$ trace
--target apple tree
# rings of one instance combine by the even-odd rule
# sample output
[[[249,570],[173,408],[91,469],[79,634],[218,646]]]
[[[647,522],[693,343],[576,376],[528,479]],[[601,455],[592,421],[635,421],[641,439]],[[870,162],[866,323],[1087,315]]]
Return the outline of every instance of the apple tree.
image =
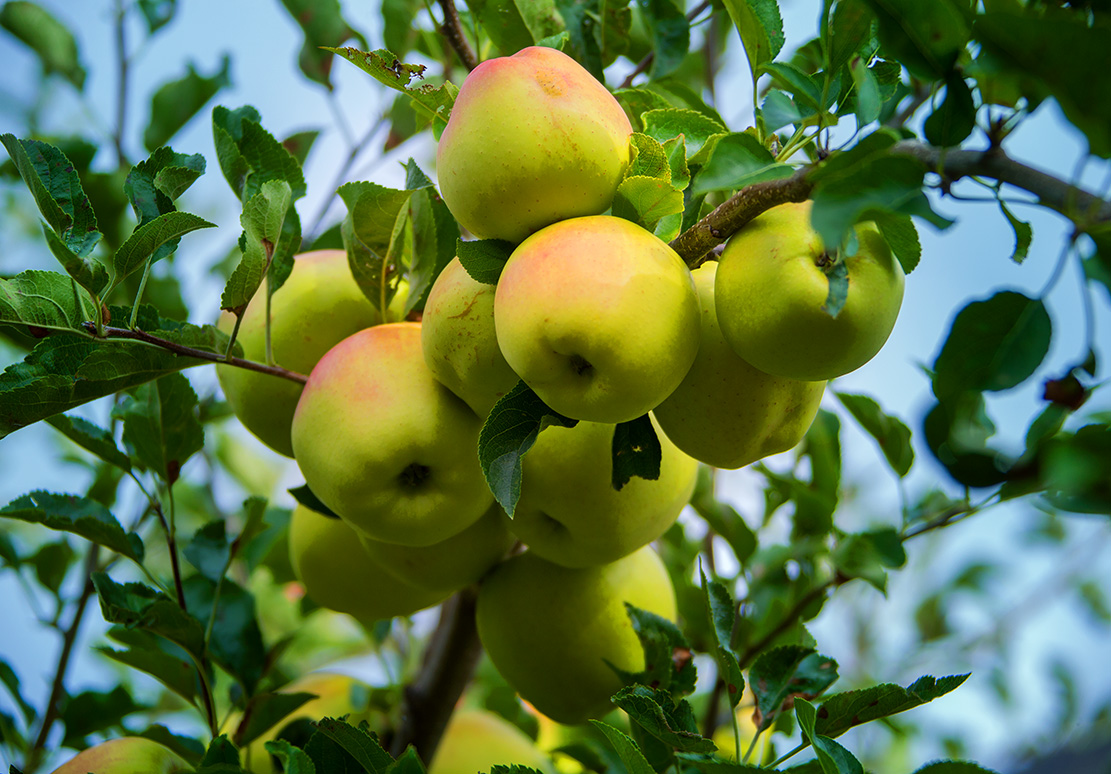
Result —
[[[122,755],[168,771],[437,772],[492,770],[624,772],[982,772],[966,755],[988,749],[938,723],[969,691],[992,708],[973,712],[971,734],[993,736],[1002,762],[1109,730],[1110,696],[1067,643],[1037,666],[1056,693],[1037,740],[1004,731],[1030,701],[1014,644],[1038,610],[1068,600],[1078,612],[1060,631],[1111,626],[1106,547],[1111,539],[1111,414],[1104,393],[1111,276],[1111,122],[1111,8],[1096,0],[691,0],[384,0],[380,5],[289,0],[253,8],[250,24],[209,10],[234,46],[215,70],[163,59],[163,47],[199,3],[158,0],[96,4],[106,25],[82,28],[66,3],[7,0],[0,10],[5,45],[36,66],[31,99],[4,95],[0,277],[0,461],[5,499],[0,509],[0,580],[17,595],[0,637],[0,752],[15,773],[44,772],[87,749],[75,766],[113,772],[104,740],[145,738]],[[547,388],[524,320],[564,311],[598,354],[569,360],[576,377],[633,362],[599,414]],[[775,274],[752,298],[731,254],[808,250],[814,244],[820,294],[802,341],[745,332],[728,316],[751,304],[773,310],[768,327],[789,318],[797,276]],[[402,521],[418,506],[380,498],[373,471],[397,462],[401,488],[427,494],[444,469],[467,468],[449,530],[375,532],[371,522]],[[749,382],[725,400],[683,377],[697,372],[699,294]],[[906,285],[903,311],[938,337],[896,356],[924,398],[895,411],[877,351],[888,335]],[[560,68],[540,97],[508,80],[472,97],[469,73],[520,52]],[[292,95],[328,102],[331,117],[288,132],[258,107]],[[636,286],[653,250],[674,263],[664,289],[589,303],[596,286]],[[1050,117],[1080,150],[1074,170],[1051,166],[1048,147],[1025,139]],[[452,364],[462,343],[506,357],[479,388]],[[538,173],[520,186],[505,171],[524,126]],[[52,643],[48,678],[20,665],[32,629]],[[1023,541],[1005,557],[956,551],[965,539]],[[1031,565],[1049,568],[1017,603],[999,591]],[[866,355],[825,371],[858,328],[870,339]],[[943,265],[972,297],[922,291]],[[269,78],[255,95],[232,85],[243,63]],[[595,249],[593,240],[631,231],[649,247]],[[1008,230],[985,244],[957,245],[987,220]],[[473,308],[488,309],[485,331],[447,323]],[[492,311],[513,283],[531,283],[512,311]],[[113,105],[90,101],[92,75],[112,82]],[[535,198],[557,214],[540,223],[516,217]],[[882,294],[857,265],[887,260]],[[604,113],[613,119],[602,134],[573,132]],[[346,98],[356,90],[382,107],[372,116]],[[570,99],[569,126],[546,120],[561,108],[554,94]],[[364,679],[326,673],[344,658]],[[418,444],[438,445],[437,457],[407,456]],[[959,249],[978,266],[945,262]],[[762,351],[732,351],[755,335]],[[668,425],[692,416],[685,438]],[[520,268],[531,246],[541,268]],[[138,121],[139,83],[150,110]]]

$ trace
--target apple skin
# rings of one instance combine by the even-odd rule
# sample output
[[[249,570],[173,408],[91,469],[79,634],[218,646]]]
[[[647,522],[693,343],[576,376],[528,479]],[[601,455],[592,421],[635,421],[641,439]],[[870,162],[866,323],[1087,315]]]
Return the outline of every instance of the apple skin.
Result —
[[[323,354],[338,342],[357,331],[381,323],[383,319],[360,290],[349,270],[345,250],[322,250],[304,253],[295,257],[291,274],[271,299],[271,338],[274,360],[280,366],[299,373],[308,374]],[[293,381],[230,366],[216,365],[216,373],[232,410],[248,430],[274,451],[292,458],[290,425],[302,387]],[[265,363],[266,286],[264,282],[245,310],[237,339],[243,347],[243,358]],[[234,327],[234,315],[224,311],[217,326],[229,335]]]
[[[410,614],[442,602],[451,592],[441,593],[409,584],[398,578],[368,555],[357,538],[357,533],[343,521],[317,513],[299,504],[293,511],[289,531],[289,551],[292,568],[311,599],[324,608],[348,614],[367,625],[381,619]]]
[[[464,401],[481,417],[485,417],[497,400],[513,388],[520,379],[506,362],[497,342],[494,320],[495,286],[474,281],[463,267],[459,259],[455,257],[441,272],[430,291],[422,317],[422,348],[426,364],[438,380]]]
[[[565,567],[585,567],[612,562],[639,549],[666,532],[689,501],[697,479],[698,462],[680,450],[656,428],[661,445],[660,477],[655,481],[634,477],[618,491],[611,485],[613,425],[582,422],[571,428],[552,426],[544,429],[523,459],[521,494],[509,529],[529,547],[531,553]]]
[[[485,60],[469,74],[460,89],[437,148],[437,171],[442,197],[455,218],[475,236],[519,242],[546,225],[569,218],[602,213],[609,208],[630,159],[631,123],[616,99],[591,74],[569,56],[549,47],[528,47],[511,56]]]
[[[476,622],[482,644],[499,672],[535,709],[560,723],[577,724],[612,710],[610,698],[623,684],[608,663],[629,673],[644,670],[643,650],[626,613],[625,602],[674,621],[676,614],[675,593],[664,564],[649,546],[610,564],[581,569],[563,568],[529,552],[504,561],[481,584],[477,602]]]
[[[420,323],[388,323],[358,332],[333,347],[313,369],[297,407],[291,433],[296,460],[311,490],[320,500],[362,534],[374,539],[411,546],[426,546],[450,538],[478,520],[493,502],[477,458],[477,439],[482,422],[470,408],[434,378],[422,359]]]
[[[872,222],[855,226],[859,247],[855,256],[844,257],[850,283],[846,304],[835,319],[822,310],[828,294],[828,279],[819,263],[825,259],[825,248],[810,222],[811,202],[779,205],[755,218],[731,239],[722,254],[716,280],[717,313],[723,335],[737,353],[756,368],[771,374],[800,380],[821,381],[849,373],[867,362],[880,350],[893,329],[902,301],[905,281],[903,269]]]
[[[440,542],[428,546],[414,547],[387,543],[362,537],[363,548],[372,561],[406,584],[446,596],[474,583],[502,559],[516,541],[506,525],[508,521],[503,510],[495,503],[479,520],[459,533]]]
[[[739,357],[721,334],[715,307],[715,279],[718,263],[710,261],[692,272],[702,307],[702,340],[694,363],[682,383],[653,413],[667,437],[686,453],[700,461],[719,468],[736,469],[773,454],[792,448],[802,439],[817,413],[826,382],[804,381],[769,375],[755,368]]]
[[[54,771],[53,774],[174,774],[193,771],[193,767],[171,750],[154,741],[139,737],[124,737],[110,740],[86,749]]]
[[[517,765],[532,768],[547,774],[555,774],[552,762],[523,731],[495,713],[486,710],[464,709],[455,712],[450,719],[428,769],[428,774],[472,774],[490,771],[494,765]]]
[[[562,221],[537,232],[514,250],[501,273],[495,296],[495,327],[500,348],[511,368],[555,411],[575,419],[616,424],[635,419],[658,405],[679,385],[696,356],[700,337],[700,310],[691,274],[677,254],[659,238],[632,222],[612,216],[592,216]]]

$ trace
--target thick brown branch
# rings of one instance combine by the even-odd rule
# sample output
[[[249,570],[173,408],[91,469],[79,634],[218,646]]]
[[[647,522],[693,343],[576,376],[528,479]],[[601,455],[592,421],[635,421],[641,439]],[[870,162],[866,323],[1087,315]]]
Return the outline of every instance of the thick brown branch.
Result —
[[[122,339],[138,341],[161,348],[176,354],[209,362],[219,363],[280,377],[302,384],[307,383],[307,376],[278,366],[271,366],[235,357],[218,354],[186,346],[166,340],[140,330],[110,327],[105,326],[102,331],[102,339]],[[95,333],[95,328],[92,322],[83,324],[89,333]]]
[[[477,589],[468,587],[444,603],[438,625],[427,646],[421,672],[405,692],[400,725],[391,743],[391,753],[398,757],[409,745],[413,746],[423,761],[430,761],[458,700],[470,679],[482,652],[475,621]]]
[[[478,64],[477,56],[470,46],[463,32],[461,21],[453,0],[439,0],[444,13],[444,22],[440,30],[451,45],[468,71],[473,70]]]

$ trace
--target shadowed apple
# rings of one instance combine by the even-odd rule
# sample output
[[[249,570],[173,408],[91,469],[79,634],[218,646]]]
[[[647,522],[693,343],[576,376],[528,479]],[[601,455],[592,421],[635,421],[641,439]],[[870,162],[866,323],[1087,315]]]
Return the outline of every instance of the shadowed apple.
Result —
[[[193,767],[171,750],[154,741],[139,737],[124,737],[110,740],[86,749],[55,770],[53,774],[173,774],[193,771]]]
[[[494,765],[519,765],[550,774],[554,772],[551,761],[524,732],[500,716],[485,710],[465,709],[456,711],[450,719],[428,769],[428,774],[472,774],[490,771]]]

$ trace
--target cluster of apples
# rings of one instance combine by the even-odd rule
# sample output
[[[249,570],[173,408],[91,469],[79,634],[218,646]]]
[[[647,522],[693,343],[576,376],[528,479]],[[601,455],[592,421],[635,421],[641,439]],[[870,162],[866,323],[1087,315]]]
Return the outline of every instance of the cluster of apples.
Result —
[[[670,246],[634,222],[606,215],[630,160],[631,122],[615,98],[575,61],[552,48],[533,48],[482,63],[464,82],[439,143],[437,166],[443,199],[460,224],[477,237],[517,244],[494,286],[474,280],[456,257],[431,288],[421,322],[400,321],[398,308],[379,313],[360,295],[340,250],[303,254],[272,302],[272,347],[278,364],[311,373],[304,388],[263,375],[219,367],[223,390],[245,425],[274,449],[295,458],[312,492],[341,519],[328,519],[300,505],[292,518],[290,545],[293,567],[316,602],[367,621],[415,612],[479,581],[477,624],[485,649],[506,679],[544,714],[573,724],[604,712],[620,683],[614,668],[636,673],[644,658],[625,611],[626,602],[674,620],[676,599],[668,574],[649,544],[674,523],[693,491],[699,461],[732,469],[796,445],[814,419],[827,379],[857,367],[883,346],[901,302],[903,275],[874,227],[858,227],[852,281],[884,292],[854,292],[836,320],[821,310],[829,286],[821,267],[827,256],[809,222],[808,205],[784,205],[756,219],[728,245],[721,259],[691,272]],[[555,411],[580,421],[573,428],[548,427],[524,458],[521,495],[512,520],[497,506],[476,457],[479,430],[496,401],[522,380]],[[652,411],[663,451],[658,479],[635,478],[618,491],[611,486],[613,428]],[[261,299],[247,308],[239,334],[248,358],[264,354],[265,307]],[[820,277],[799,294],[791,290],[806,267]],[[505,558],[519,542],[528,551]]]

